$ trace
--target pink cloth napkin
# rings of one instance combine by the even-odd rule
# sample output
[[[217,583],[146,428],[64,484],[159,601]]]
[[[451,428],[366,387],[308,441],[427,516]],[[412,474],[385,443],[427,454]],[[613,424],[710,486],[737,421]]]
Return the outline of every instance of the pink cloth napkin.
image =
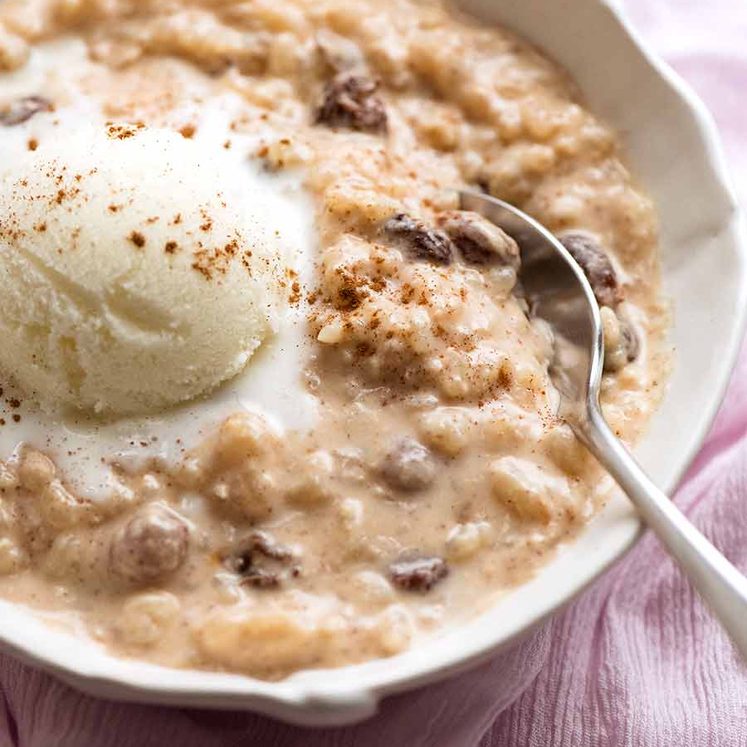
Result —
[[[747,672],[720,629],[652,536],[646,535],[636,548],[564,613],[516,649],[471,672],[443,684],[386,700],[378,716],[354,728],[317,731],[297,729],[254,715],[117,704],[83,696],[51,678],[4,656],[0,659],[0,747],[147,747],[171,744],[180,747],[381,747],[595,747],[599,746],[662,747],[745,747],[747,743]],[[747,2],[740,0],[626,0],[625,7],[650,43],[692,83],[714,111],[724,134],[739,194],[747,205],[747,110],[742,93],[747,86]],[[747,572],[747,352],[746,348],[721,411],[705,446],[676,495],[677,503],[736,565]]]

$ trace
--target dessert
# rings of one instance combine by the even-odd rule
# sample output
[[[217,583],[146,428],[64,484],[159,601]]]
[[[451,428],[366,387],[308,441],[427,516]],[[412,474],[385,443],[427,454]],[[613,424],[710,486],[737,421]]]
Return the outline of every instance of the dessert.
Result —
[[[620,437],[633,442],[654,409],[667,374],[666,307],[660,291],[655,209],[626,170],[616,134],[593,116],[563,69],[505,29],[486,28],[435,0],[288,0],[245,3],[36,0],[34,5],[6,0],[0,12],[0,248],[0,328],[12,343],[0,353],[4,404],[0,417],[0,594],[67,623],[119,654],[172,666],[230,670],[276,680],[303,668],[337,666],[398,653],[480,612],[533,573],[594,516],[611,485],[557,414],[558,396],[547,373],[553,350],[552,331],[533,317],[516,280],[522,257],[514,240],[476,214],[458,210],[457,188],[479,188],[517,205],[556,232],[587,274],[602,309],[605,332],[604,411]]]

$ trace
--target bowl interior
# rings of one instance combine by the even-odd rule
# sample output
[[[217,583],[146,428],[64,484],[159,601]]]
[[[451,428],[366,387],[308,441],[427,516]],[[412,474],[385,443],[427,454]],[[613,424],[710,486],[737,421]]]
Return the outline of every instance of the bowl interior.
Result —
[[[666,290],[674,305],[675,366],[667,396],[637,454],[660,487],[671,491],[701,442],[720,401],[741,337],[745,303],[745,258],[741,248],[743,229],[734,199],[725,183],[723,161],[709,117],[687,88],[641,50],[617,14],[599,0],[576,0],[572,3],[553,0],[464,0],[460,5],[487,21],[503,23],[531,40],[568,68],[580,85],[592,109],[621,132],[632,168],[658,205],[661,223],[661,247]],[[531,582],[500,599],[489,611],[459,629],[395,658],[337,670],[303,672],[281,683],[265,683],[235,675],[171,670],[137,662],[114,659],[97,647],[50,628],[23,609],[0,601],[0,638],[5,649],[56,672],[69,683],[101,696],[165,703],[250,709],[302,724],[336,724],[354,721],[374,712],[380,696],[440,678],[489,656],[562,605],[626,550],[639,534],[640,524],[628,503],[619,496]]]

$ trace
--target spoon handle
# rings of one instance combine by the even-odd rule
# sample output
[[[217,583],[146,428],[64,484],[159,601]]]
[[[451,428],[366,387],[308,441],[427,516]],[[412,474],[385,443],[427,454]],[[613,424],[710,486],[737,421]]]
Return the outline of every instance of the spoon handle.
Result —
[[[591,406],[586,421],[576,425],[575,430],[584,443],[629,497],[644,520],[675,559],[725,628],[745,661],[747,661],[747,580],[689,521],[666,495],[656,487],[607,424],[598,406]]]

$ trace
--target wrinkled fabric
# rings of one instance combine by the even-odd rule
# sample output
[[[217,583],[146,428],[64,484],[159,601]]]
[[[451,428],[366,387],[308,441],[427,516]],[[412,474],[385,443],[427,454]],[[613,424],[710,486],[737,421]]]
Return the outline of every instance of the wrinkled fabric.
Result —
[[[0,657],[0,747],[227,747],[591,747],[747,747],[747,672],[719,627],[653,537],[647,534],[634,550],[563,613],[517,647],[477,669],[446,682],[386,700],[375,718],[352,728],[306,731],[253,715],[111,703],[84,696],[48,676],[6,657]],[[738,192],[747,205],[747,41],[747,2],[740,0],[626,0],[622,3],[646,40],[692,83],[715,114],[724,137]],[[741,569],[747,572],[747,354],[745,350],[715,425],[675,499],[699,528]]]

